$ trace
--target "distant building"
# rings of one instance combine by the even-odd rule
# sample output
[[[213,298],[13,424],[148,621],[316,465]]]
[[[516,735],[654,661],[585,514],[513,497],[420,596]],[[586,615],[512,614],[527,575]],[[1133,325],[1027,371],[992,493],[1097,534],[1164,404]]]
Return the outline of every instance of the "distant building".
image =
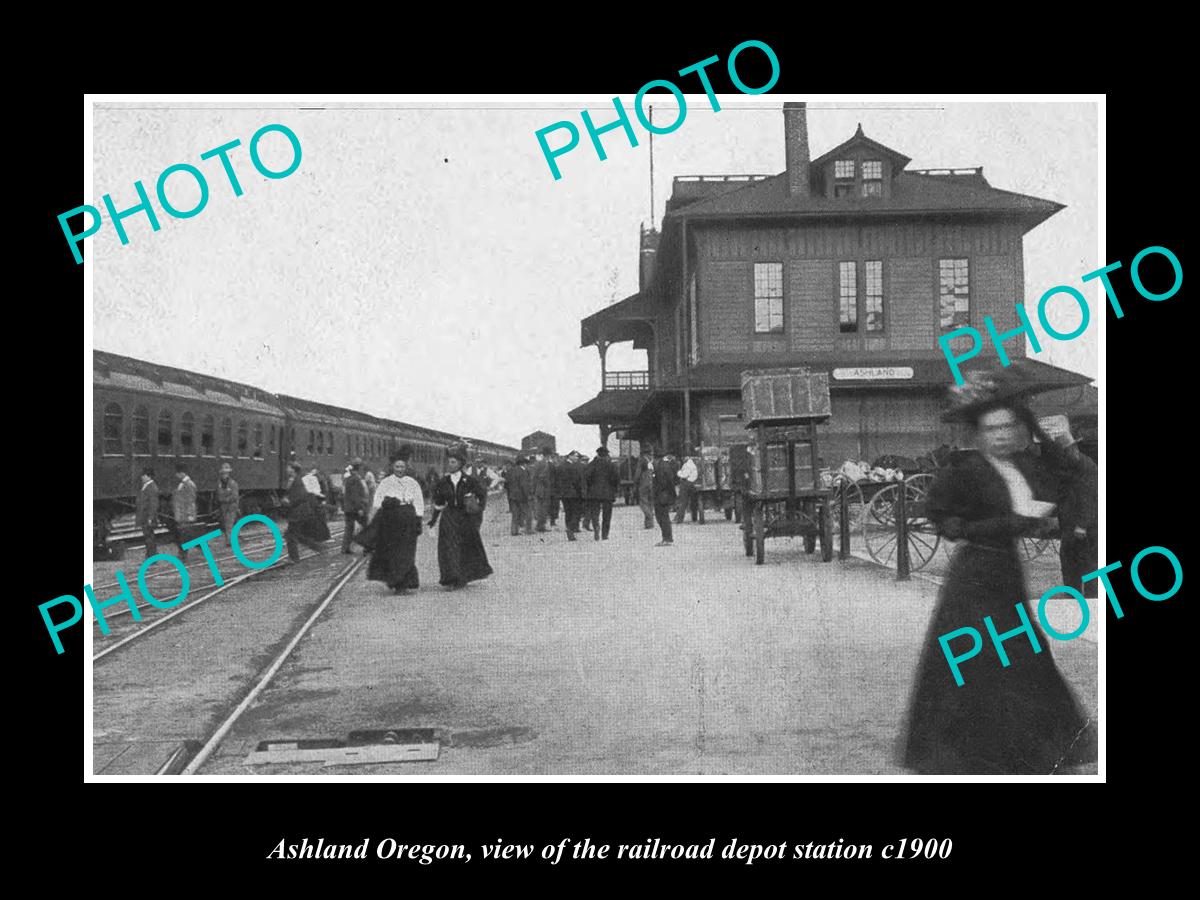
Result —
[[[831,462],[892,454],[916,457],[944,443],[962,443],[963,435],[940,420],[951,375],[937,338],[966,324],[984,332],[983,318],[989,315],[1001,333],[1019,325],[1014,306],[1024,291],[1023,236],[1062,208],[1062,204],[991,187],[980,169],[908,170],[909,157],[866,136],[860,127],[849,139],[814,160],[809,156],[805,103],[785,103],[783,111],[786,171],[778,175],[676,176],[660,231],[643,228],[639,250],[639,292],[581,320],[581,346],[597,346],[601,362],[601,393],[569,414],[576,424],[598,424],[602,441],[613,433],[677,450],[685,442],[707,446],[744,440],[740,388],[743,370],[780,366],[806,366],[829,373],[833,415],[822,429],[821,455]],[[608,371],[605,356],[610,344],[629,341],[649,354],[647,371]],[[1087,377],[1031,359],[1030,367],[1045,384],[1067,388],[1089,383]],[[1024,334],[1004,343],[1011,359],[1026,357]],[[995,352],[985,352],[963,366],[964,371],[995,365]]]
[[[537,452],[543,447],[547,446],[556,451],[556,440],[554,435],[541,431],[536,431],[522,438],[521,445],[521,450],[524,452],[530,451]]]

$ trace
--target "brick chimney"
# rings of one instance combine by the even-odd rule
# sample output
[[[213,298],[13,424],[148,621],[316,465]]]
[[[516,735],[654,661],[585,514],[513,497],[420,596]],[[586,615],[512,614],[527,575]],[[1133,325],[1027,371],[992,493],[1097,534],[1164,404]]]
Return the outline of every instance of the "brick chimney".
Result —
[[[785,102],[783,108],[785,127],[785,155],[788,195],[808,198],[810,192],[809,176],[810,160],[806,114],[806,102]]]

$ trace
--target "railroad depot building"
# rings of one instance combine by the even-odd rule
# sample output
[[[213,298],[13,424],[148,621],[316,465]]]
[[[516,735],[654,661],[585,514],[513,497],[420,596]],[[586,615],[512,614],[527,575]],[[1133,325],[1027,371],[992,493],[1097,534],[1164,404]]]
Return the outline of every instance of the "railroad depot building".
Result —
[[[910,158],[869,138],[860,127],[848,140],[813,160],[809,154],[805,103],[786,103],[783,108],[786,171],[776,175],[676,176],[660,230],[641,230],[638,292],[581,320],[581,346],[596,346],[601,357],[602,391],[569,414],[574,423],[599,425],[602,442],[615,431],[677,451],[685,441],[706,447],[746,440],[741,418],[741,372],[750,369],[798,365],[829,373],[833,415],[822,429],[822,455],[827,465],[890,454],[917,457],[945,443],[963,445],[965,436],[940,421],[952,375],[936,339],[945,332],[968,324],[983,332],[986,315],[1001,333],[1019,326],[1014,306],[1023,295],[1023,236],[1064,207],[1058,203],[991,187],[981,169],[907,170]],[[649,355],[647,372],[608,371],[605,358],[610,344],[630,341]],[[1032,360],[1031,368],[1050,385],[1066,388],[1089,384],[1085,376]],[[994,351],[989,345],[962,369],[995,365]],[[1022,334],[1004,343],[1011,359],[1026,357]]]

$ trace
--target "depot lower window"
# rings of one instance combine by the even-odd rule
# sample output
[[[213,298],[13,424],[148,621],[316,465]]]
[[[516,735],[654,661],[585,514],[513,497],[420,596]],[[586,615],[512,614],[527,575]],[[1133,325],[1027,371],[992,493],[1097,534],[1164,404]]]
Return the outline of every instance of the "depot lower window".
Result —
[[[754,268],[755,334],[780,334],[784,332],[783,311],[783,263],[755,263]]]

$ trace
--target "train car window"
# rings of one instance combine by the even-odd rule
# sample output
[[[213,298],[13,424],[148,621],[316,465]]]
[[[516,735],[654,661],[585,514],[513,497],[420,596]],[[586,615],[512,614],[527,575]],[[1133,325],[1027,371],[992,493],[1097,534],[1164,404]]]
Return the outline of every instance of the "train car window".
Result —
[[[184,412],[181,416],[180,439],[180,453],[184,456],[195,456],[194,433],[195,423],[193,414],[190,412]],[[211,429],[211,415],[207,420]],[[211,430],[209,432],[209,439],[211,442]]]
[[[271,453],[275,453],[277,448],[276,441],[276,425],[270,425],[270,441],[269,448]]]
[[[210,414],[204,416],[202,420],[200,444],[201,454],[207,457],[215,456],[215,418]],[[188,455],[194,455],[194,450],[191,446],[191,440],[189,435],[189,445]],[[191,414],[187,414],[187,418],[191,420]],[[189,434],[191,430],[189,426]]]
[[[319,455],[324,452],[324,442],[325,432],[319,429],[316,434],[316,451]]]
[[[332,431],[328,431],[327,434],[327,440],[326,445],[328,454],[332,456],[335,452],[334,443],[334,435]]]
[[[308,433],[307,453],[311,455],[314,451],[315,443],[315,432],[310,429]]]
[[[231,417],[226,417],[222,419],[221,432],[221,455],[229,457],[233,455],[233,425]]]
[[[257,459],[262,459],[264,455],[263,440],[264,435],[262,423],[256,423],[254,431],[254,451],[253,456]]]
[[[249,432],[246,420],[240,420],[238,424],[237,435],[237,456],[240,458],[246,458],[249,454]]]
[[[169,456],[173,454],[173,417],[170,410],[165,408],[159,411],[157,423],[157,449],[158,455]]]
[[[294,453],[296,448],[296,430],[293,426],[290,430],[290,443],[289,445],[292,452]]]
[[[132,445],[134,455],[145,456],[150,455],[150,420],[148,407],[144,405],[137,405],[133,411],[133,438]]]
[[[123,410],[119,403],[111,403],[106,405],[104,412],[103,427],[103,453],[109,455],[119,455],[123,453]]]

